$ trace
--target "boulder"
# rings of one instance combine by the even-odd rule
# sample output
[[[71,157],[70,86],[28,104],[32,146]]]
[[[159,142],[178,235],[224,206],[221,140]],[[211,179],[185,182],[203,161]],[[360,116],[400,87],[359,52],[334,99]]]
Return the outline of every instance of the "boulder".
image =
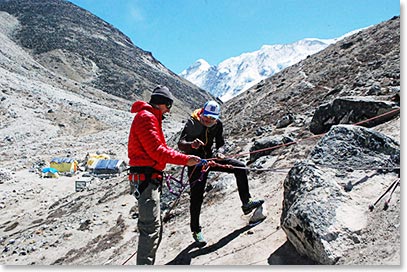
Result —
[[[387,115],[363,123],[363,126],[368,127],[372,127],[392,119],[392,118],[400,113],[400,111],[394,111],[399,108],[395,102],[380,101],[367,97],[342,97],[336,99],[332,102],[321,105],[315,112],[310,124],[310,131],[315,134],[319,134],[327,132],[331,127],[332,125],[343,124],[354,124],[388,112],[392,112]]]
[[[287,136],[277,135],[278,136],[265,137],[255,141],[253,145],[250,149],[251,154],[250,155],[250,162],[255,162],[258,158],[272,154],[272,150],[273,151],[277,149],[281,146],[294,142],[292,138]],[[260,151],[264,149],[266,150],[262,151]]]
[[[397,142],[383,134],[361,127],[346,125],[335,126],[322,138],[306,160],[297,162],[288,174],[284,182],[284,192],[283,209],[281,217],[281,225],[289,240],[301,255],[304,255],[321,264],[336,264],[340,259],[342,263],[353,263],[343,259],[347,252],[355,248],[363,240],[362,236],[366,231],[372,219],[373,214],[369,209],[369,205],[375,201],[397,177],[400,160],[400,147]],[[394,247],[400,249],[400,244],[395,244]],[[349,183],[355,186],[349,190]],[[371,174],[366,176],[366,172]]]

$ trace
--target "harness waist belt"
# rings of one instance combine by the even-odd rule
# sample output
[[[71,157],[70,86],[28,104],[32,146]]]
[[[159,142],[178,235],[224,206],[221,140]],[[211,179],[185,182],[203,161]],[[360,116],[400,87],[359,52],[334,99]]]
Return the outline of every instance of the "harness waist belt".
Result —
[[[128,176],[130,181],[145,181],[146,179],[146,174],[142,173],[130,173]],[[163,180],[163,175],[158,173],[155,173],[151,174],[151,179]]]

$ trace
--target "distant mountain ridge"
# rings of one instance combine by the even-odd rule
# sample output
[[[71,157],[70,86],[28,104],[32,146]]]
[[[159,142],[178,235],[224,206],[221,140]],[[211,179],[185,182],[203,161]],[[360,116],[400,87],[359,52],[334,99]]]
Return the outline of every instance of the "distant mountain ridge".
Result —
[[[189,107],[194,108],[209,99],[210,95],[166,68],[148,52],[134,45],[132,41],[118,29],[87,11],[67,1],[61,0],[0,0],[0,10],[15,16],[19,22],[19,27],[12,34],[12,40],[22,47],[42,65],[62,78],[68,78],[82,84],[100,89],[107,93],[131,100],[148,98],[151,91],[158,84],[167,85],[173,92],[174,96]]]
[[[330,45],[340,40],[361,30],[359,29],[346,34],[338,38],[330,39],[306,38],[290,44],[263,45],[259,50],[252,52],[244,53],[239,56],[233,57],[225,60],[216,66],[212,66],[203,59],[198,60],[185,70],[180,73],[180,76],[186,79],[224,101],[226,101],[236,96],[262,80],[271,76],[287,67],[299,62],[308,56],[316,53],[324,49]]]

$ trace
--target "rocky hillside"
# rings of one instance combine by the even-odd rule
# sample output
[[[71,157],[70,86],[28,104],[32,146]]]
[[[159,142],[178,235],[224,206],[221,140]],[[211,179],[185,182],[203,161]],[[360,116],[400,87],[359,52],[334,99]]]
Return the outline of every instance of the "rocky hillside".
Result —
[[[158,84],[166,85],[173,91],[175,96],[188,107],[200,105],[208,98],[208,94],[170,71],[152,56],[151,52],[146,52],[134,45],[130,39],[113,26],[90,13],[65,0],[48,0],[44,1],[28,0],[20,1],[0,0],[0,10],[16,17],[18,21],[18,26],[12,33],[11,39],[22,47],[40,64],[60,77],[73,80],[85,87],[92,87],[102,90],[107,93],[131,100],[148,97],[149,92]]]
[[[204,249],[196,249],[189,228],[189,193],[185,191],[179,200],[164,185],[162,206],[165,222],[162,242],[157,254],[157,265],[200,265],[363,264],[396,265],[401,263],[400,187],[396,185],[392,198],[384,197],[371,211],[367,208],[397,179],[400,156],[400,18],[396,17],[341,41],[260,83],[246,93],[229,101],[223,108],[228,157],[235,155],[250,166],[250,191],[253,197],[265,199],[264,210],[268,217],[258,225],[249,224],[250,217],[242,214],[234,177],[227,174],[212,173],[206,191],[201,217],[204,234],[209,243]],[[75,192],[75,181],[89,173],[83,169],[74,176],[64,175],[57,179],[40,178],[40,171],[54,157],[72,157],[83,163],[87,153],[101,152],[127,162],[127,136],[133,116],[128,112],[132,100],[106,93],[99,81],[85,81],[86,63],[99,71],[103,65],[86,56],[79,65],[64,65],[65,75],[47,67],[52,53],[43,58],[39,52],[21,46],[20,35],[24,18],[19,8],[10,13],[0,10],[0,140],[1,151],[0,183],[2,190],[0,196],[0,263],[6,265],[134,265],[138,238],[137,221],[137,202],[129,193],[126,174],[106,178],[95,176],[83,191]],[[175,114],[164,121],[164,130],[169,143],[173,144],[180,129],[189,109],[178,109],[178,118]],[[369,128],[351,125],[378,115],[390,113],[390,117],[366,124]],[[73,7],[69,3],[56,1],[26,1],[37,5],[57,3]],[[21,1],[0,1],[2,7],[8,4],[17,8]],[[169,166],[167,172],[179,177],[181,169]],[[311,127],[329,131],[315,135],[310,131]],[[260,152],[262,148],[280,147],[283,143],[285,147]],[[386,199],[387,209],[382,208]]]
[[[400,159],[400,17],[394,18],[353,35],[263,81],[226,104],[225,120],[233,151],[239,153],[252,153],[248,162],[254,167],[264,168],[271,165],[273,169],[291,169],[284,182],[284,204],[282,208],[281,226],[298,251],[323,264],[400,264],[400,197],[398,189]],[[339,124],[357,124],[374,129],[369,132],[352,128],[340,131]],[[374,207],[373,203],[382,205],[387,197],[384,207],[369,214],[367,207]],[[396,201],[383,193],[391,189],[396,192]],[[396,205],[389,209],[387,205],[391,200]],[[270,174],[259,174],[267,180]],[[352,191],[353,185],[358,188],[357,192]],[[391,148],[394,143],[395,149],[387,153]],[[377,137],[376,132],[385,133]],[[380,175],[377,181],[372,177]],[[369,159],[363,154],[371,154]]]
[[[294,65],[287,68],[268,79],[262,81],[255,86],[226,104],[226,113],[224,117],[229,123],[229,132],[233,135],[249,137],[255,136],[258,129],[263,127],[265,129],[271,125],[276,125],[278,121],[290,115],[295,125],[303,129],[301,133],[307,133],[313,114],[317,107],[338,97],[349,96],[376,96],[379,100],[399,101],[400,87],[400,19],[397,17],[357,33]]]

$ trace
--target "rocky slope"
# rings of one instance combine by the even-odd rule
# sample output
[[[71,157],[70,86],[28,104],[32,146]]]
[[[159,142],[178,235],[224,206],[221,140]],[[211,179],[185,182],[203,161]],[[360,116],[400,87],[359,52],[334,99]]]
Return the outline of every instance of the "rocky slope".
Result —
[[[378,104],[389,105],[400,105],[400,17],[395,17],[389,20],[347,38],[261,82],[246,92],[227,103],[224,118],[228,123],[227,132],[234,141],[230,144],[235,146],[239,152],[246,151],[253,151],[256,144],[269,138],[278,142],[272,145],[287,145],[287,147],[273,150],[270,157],[251,159],[252,165],[257,166],[271,165],[275,168],[292,168],[296,162],[310,160],[310,152],[315,152],[314,148],[324,134],[314,135],[309,131],[317,113],[325,115],[320,124],[328,125],[344,123],[354,123],[371,118],[366,115],[370,107],[362,101],[376,100]],[[374,224],[375,228],[370,227],[362,232],[362,242],[354,246],[354,249],[342,254],[347,256],[335,261],[342,264],[400,264],[400,208],[399,195],[392,210],[377,211],[369,214],[365,201],[373,203],[395,179],[394,175],[385,175],[380,178],[387,181],[381,189],[371,194],[364,195],[364,204],[359,208],[363,210],[363,219]],[[375,124],[373,129],[391,137],[400,143],[400,111],[396,112],[396,117],[391,116],[388,122],[382,120],[382,125]],[[353,103],[355,98],[362,103],[351,109],[344,105],[336,110],[343,112],[339,119],[324,110],[335,104],[339,99]],[[375,165],[366,161],[359,162],[357,155],[347,163],[356,167],[358,162],[366,169],[363,173],[369,177],[372,173],[368,171]],[[355,173],[350,176],[338,173],[338,178],[336,186],[344,187],[342,182],[361,179]],[[344,158],[349,156],[339,147],[337,153]],[[360,119],[351,121],[355,112],[361,113]],[[357,148],[349,153],[361,155],[361,149]],[[305,174],[300,181],[305,182],[309,178]],[[390,110],[376,111],[376,116]],[[311,216],[315,216],[326,211],[322,209]],[[291,182],[292,177],[287,176],[285,183]],[[255,142],[248,150],[248,141]],[[284,196],[298,193],[287,191]],[[312,221],[311,226],[318,226],[318,222]],[[310,194],[311,188],[304,185]],[[367,188],[373,190],[371,182]],[[327,181],[329,173],[325,173]],[[297,231],[302,232],[299,225]],[[329,239],[321,236],[321,240]],[[311,197],[302,195],[306,199]],[[281,217],[282,222],[287,219]],[[330,145],[335,145],[335,140]],[[384,241],[382,237],[388,237]],[[335,166],[340,168],[341,164]]]
[[[313,113],[317,107],[338,97],[349,96],[366,96],[373,95],[382,100],[399,100],[400,86],[400,23],[398,17],[360,32],[347,38],[304,60],[261,82],[226,105],[226,111],[225,118],[232,124],[229,130],[232,135],[242,135],[250,137],[255,136],[256,128],[272,124],[275,125],[277,121],[288,115],[292,115],[295,123],[305,131],[307,130]]]
[[[40,64],[61,77],[70,79],[87,87],[93,87],[126,99],[145,98],[157,84],[167,85],[173,91],[175,96],[188,106],[194,106],[201,105],[208,98],[208,94],[170,71],[152,56],[151,52],[146,52],[134,45],[130,39],[113,26],[90,13],[65,0],[53,0],[41,1],[31,0],[17,1],[1,0],[0,5],[0,10],[15,16],[18,20],[19,24],[12,34],[12,40],[24,48]],[[189,96],[192,92],[195,96]]]

